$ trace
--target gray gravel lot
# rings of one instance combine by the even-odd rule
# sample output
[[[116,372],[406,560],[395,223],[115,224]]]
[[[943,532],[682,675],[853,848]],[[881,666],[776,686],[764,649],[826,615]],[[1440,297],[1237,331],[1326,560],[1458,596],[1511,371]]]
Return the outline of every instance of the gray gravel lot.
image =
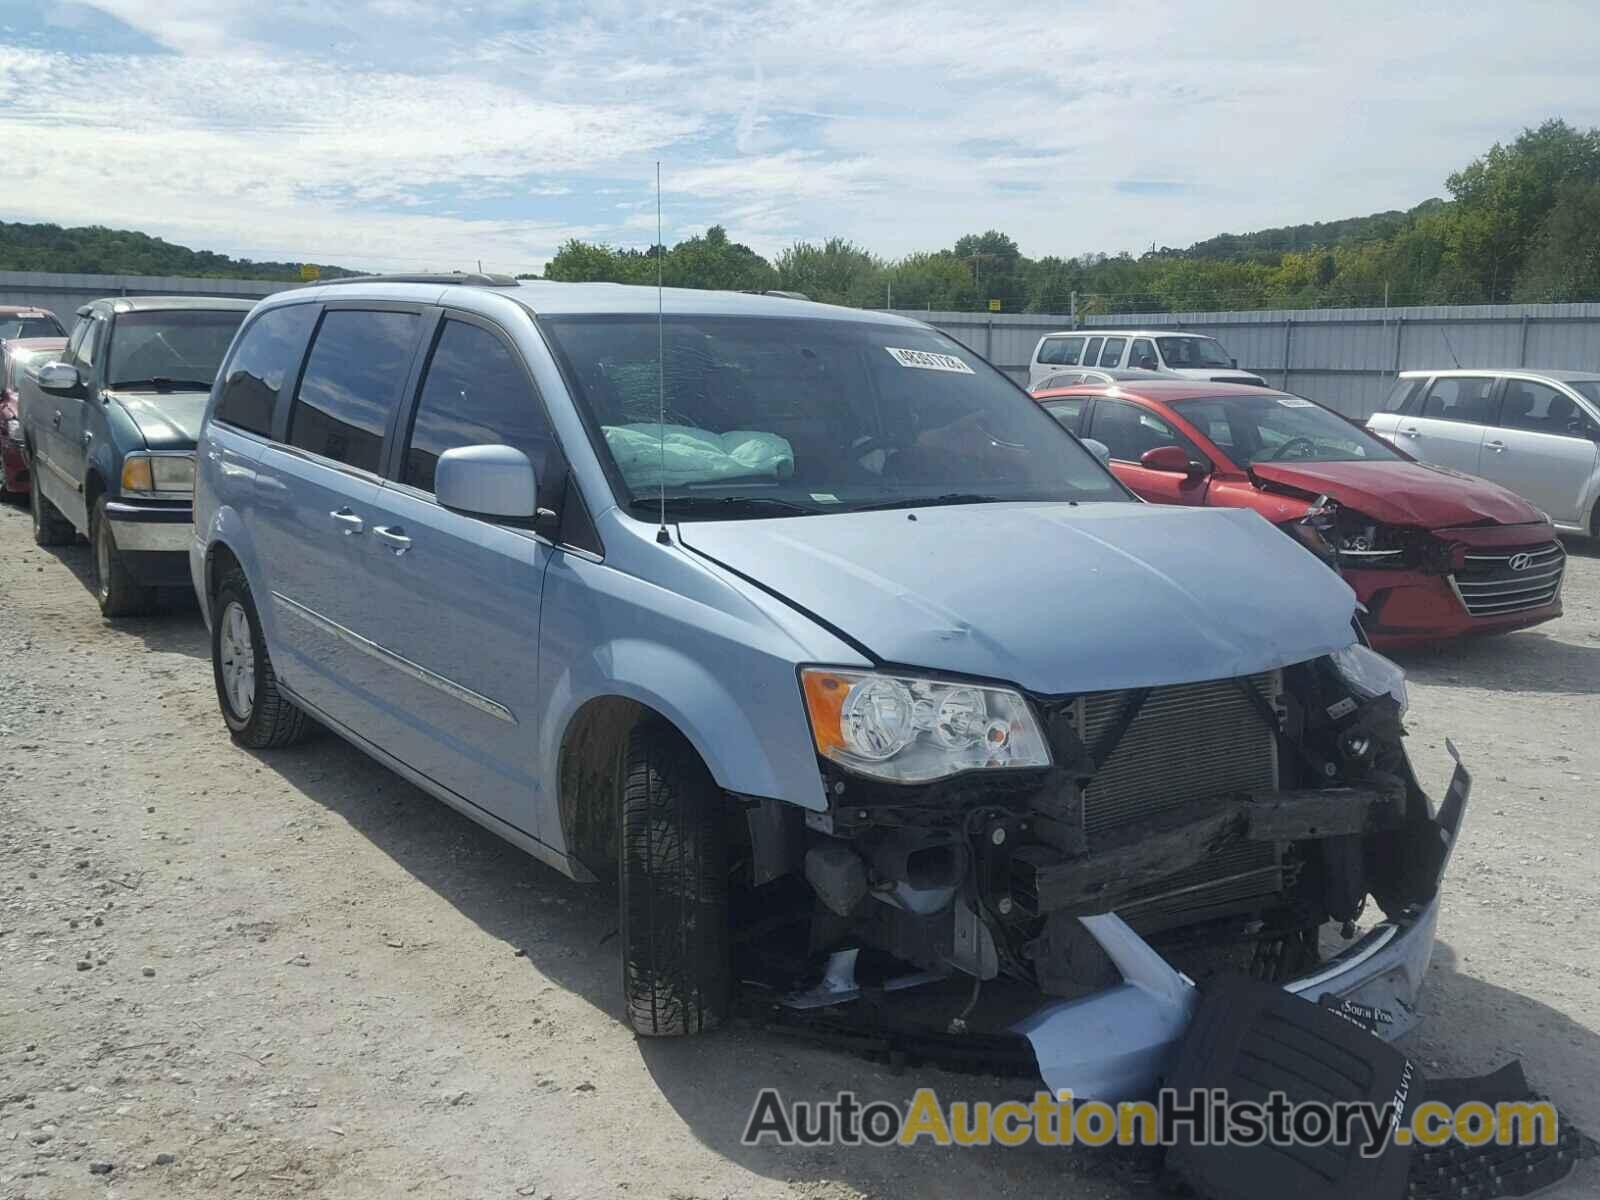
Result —
[[[737,1140],[757,1088],[774,1083],[793,1098],[823,1098],[844,1087],[902,1103],[923,1082],[950,1098],[1010,1098],[1021,1085],[921,1069],[898,1077],[872,1064],[737,1026],[699,1042],[639,1043],[620,1022],[613,917],[602,894],[564,881],[333,738],[258,757],[231,744],[216,712],[206,635],[192,603],[157,617],[106,625],[85,586],[89,551],[33,548],[24,509],[0,508],[0,1197],[304,1196],[577,1197],[1142,1197],[1156,1194],[1130,1158],[1055,1150],[749,1150]],[[1428,787],[1442,793],[1450,736],[1476,775],[1474,798],[1446,888],[1441,935],[1423,1002],[1428,1021],[1408,1046],[1436,1073],[1476,1073],[1521,1056],[1532,1080],[1589,1131],[1600,1131],[1600,975],[1595,787],[1600,778],[1600,556],[1574,545],[1563,619],[1535,631],[1401,656],[1412,675],[1411,752]],[[1600,1193],[1600,1167],[1588,1162],[1566,1194]]]

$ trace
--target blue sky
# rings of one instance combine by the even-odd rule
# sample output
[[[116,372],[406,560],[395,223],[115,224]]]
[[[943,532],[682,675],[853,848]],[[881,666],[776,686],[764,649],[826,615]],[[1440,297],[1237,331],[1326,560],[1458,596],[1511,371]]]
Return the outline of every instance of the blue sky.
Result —
[[[653,163],[661,159],[669,242],[716,223],[768,255],[795,240],[843,235],[887,256],[950,245],[962,233],[1003,228],[1031,255],[1130,251],[1277,224],[1357,215],[1441,195],[1446,172],[1546,115],[1600,125],[1600,26],[1587,3],[1303,5],[1255,2],[1078,4],[784,0],[518,3],[511,0],[0,0],[0,219],[138,228],[185,244],[258,258],[311,259],[368,268],[536,270],[568,236],[641,247],[654,240]]]

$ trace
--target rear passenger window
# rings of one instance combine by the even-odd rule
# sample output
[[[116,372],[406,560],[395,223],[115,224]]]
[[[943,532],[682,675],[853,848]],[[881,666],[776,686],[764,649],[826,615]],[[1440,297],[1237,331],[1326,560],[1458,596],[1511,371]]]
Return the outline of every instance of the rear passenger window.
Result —
[[[216,419],[236,428],[263,436],[270,436],[275,403],[285,377],[298,366],[318,307],[312,304],[298,304],[268,310],[246,329],[230,364],[214,415]]]
[[[538,398],[521,364],[501,339],[477,325],[449,319],[444,324],[427,369],[404,458],[401,481],[422,490],[432,492],[437,458],[447,450],[468,445],[503,444],[523,451],[534,465],[543,493],[554,480],[547,469],[553,438]]]
[[[1100,349],[1104,339],[1099,337],[1091,337],[1086,342],[1083,356],[1081,361],[1083,366],[1094,366],[1098,360]]]
[[[1488,377],[1447,377],[1436,380],[1423,403],[1421,417],[1485,425],[1489,418],[1489,396],[1495,380]]]
[[[1041,346],[1038,361],[1043,364],[1056,365],[1077,365],[1084,341],[1082,337],[1047,338]]]
[[[1060,424],[1069,431],[1077,434],[1083,409],[1086,403],[1086,398],[1071,398],[1045,404],[1046,411]]]
[[[419,317],[414,312],[330,310],[323,317],[290,416],[288,440],[294,446],[373,473],[380,471],[383,437],[389,419],[398,406],[409,370],[418,332]]]
[[[1402,378],[1397,381],[1382,406],[1381,411],[1393,413],[1404,413],[1410,409],[1413,398],[1426,381],[1420,378]]]
[[[1108,338],[1105,342],[1103,351],[1099,357],[1099,366],[1104,367],[1116,367],[1120,365],[1121,358],[1127,339],[1123,338]]]

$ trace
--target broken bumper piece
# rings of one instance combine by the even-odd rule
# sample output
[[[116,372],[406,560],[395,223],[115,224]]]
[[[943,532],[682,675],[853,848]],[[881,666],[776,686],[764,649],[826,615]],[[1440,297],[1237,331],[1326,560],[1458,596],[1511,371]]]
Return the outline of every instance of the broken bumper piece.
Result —
[[[1044,1082],[1054,1092],[1069,1090],[1078,1098],[1111,1101],[1142,1098],[1153,1094],[1170,1070],[1176,1049],[1185,1037],[1200,999],[1193,981],[1176,970],[1117,915],[1105,914],[1078,918],[1120,971],[1123,982],[1090,996],[1053,1003],[1029,1016],[1013,1028],[1031,1043]],[[1431,900],[1383,924],[1313,972],[1283,985],[1284,990],[1314,1003],[1332,999],[1347,1014],[1365,1022],[1384,1040],[1397,1039],[1416,1024],[1415,1000],[1431,958],[1438,915],[1437,889],[1454,844],[1470,791],[1470,775],[1458,760],[1445,798],[1432,822],[1438,834]]]

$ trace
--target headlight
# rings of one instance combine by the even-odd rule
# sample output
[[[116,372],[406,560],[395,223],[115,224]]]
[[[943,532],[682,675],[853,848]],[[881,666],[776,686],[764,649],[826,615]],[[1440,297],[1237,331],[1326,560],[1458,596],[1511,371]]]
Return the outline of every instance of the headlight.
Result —
[[[801,683],[818,753],[862,774],[901,783],[924,782],[979,768],[1049,766],[1051,758],[1038,725],[1024,698],[1015,690],[887,674],[808,668],[801,671]]]
[[[152,455],[133,453],[125,458],[122,471],[122,492],[150,494],[171,493],[193,494],[195,464],[193,455],[186,454]]]
[[[1391,660],[1365,646],[1355,643],[1329,656],[1343,678],[1359,694],[1367,700],[1386,693],[1394,698],[1402,715],[1408,709],[1408,697],[1404,670]]]

